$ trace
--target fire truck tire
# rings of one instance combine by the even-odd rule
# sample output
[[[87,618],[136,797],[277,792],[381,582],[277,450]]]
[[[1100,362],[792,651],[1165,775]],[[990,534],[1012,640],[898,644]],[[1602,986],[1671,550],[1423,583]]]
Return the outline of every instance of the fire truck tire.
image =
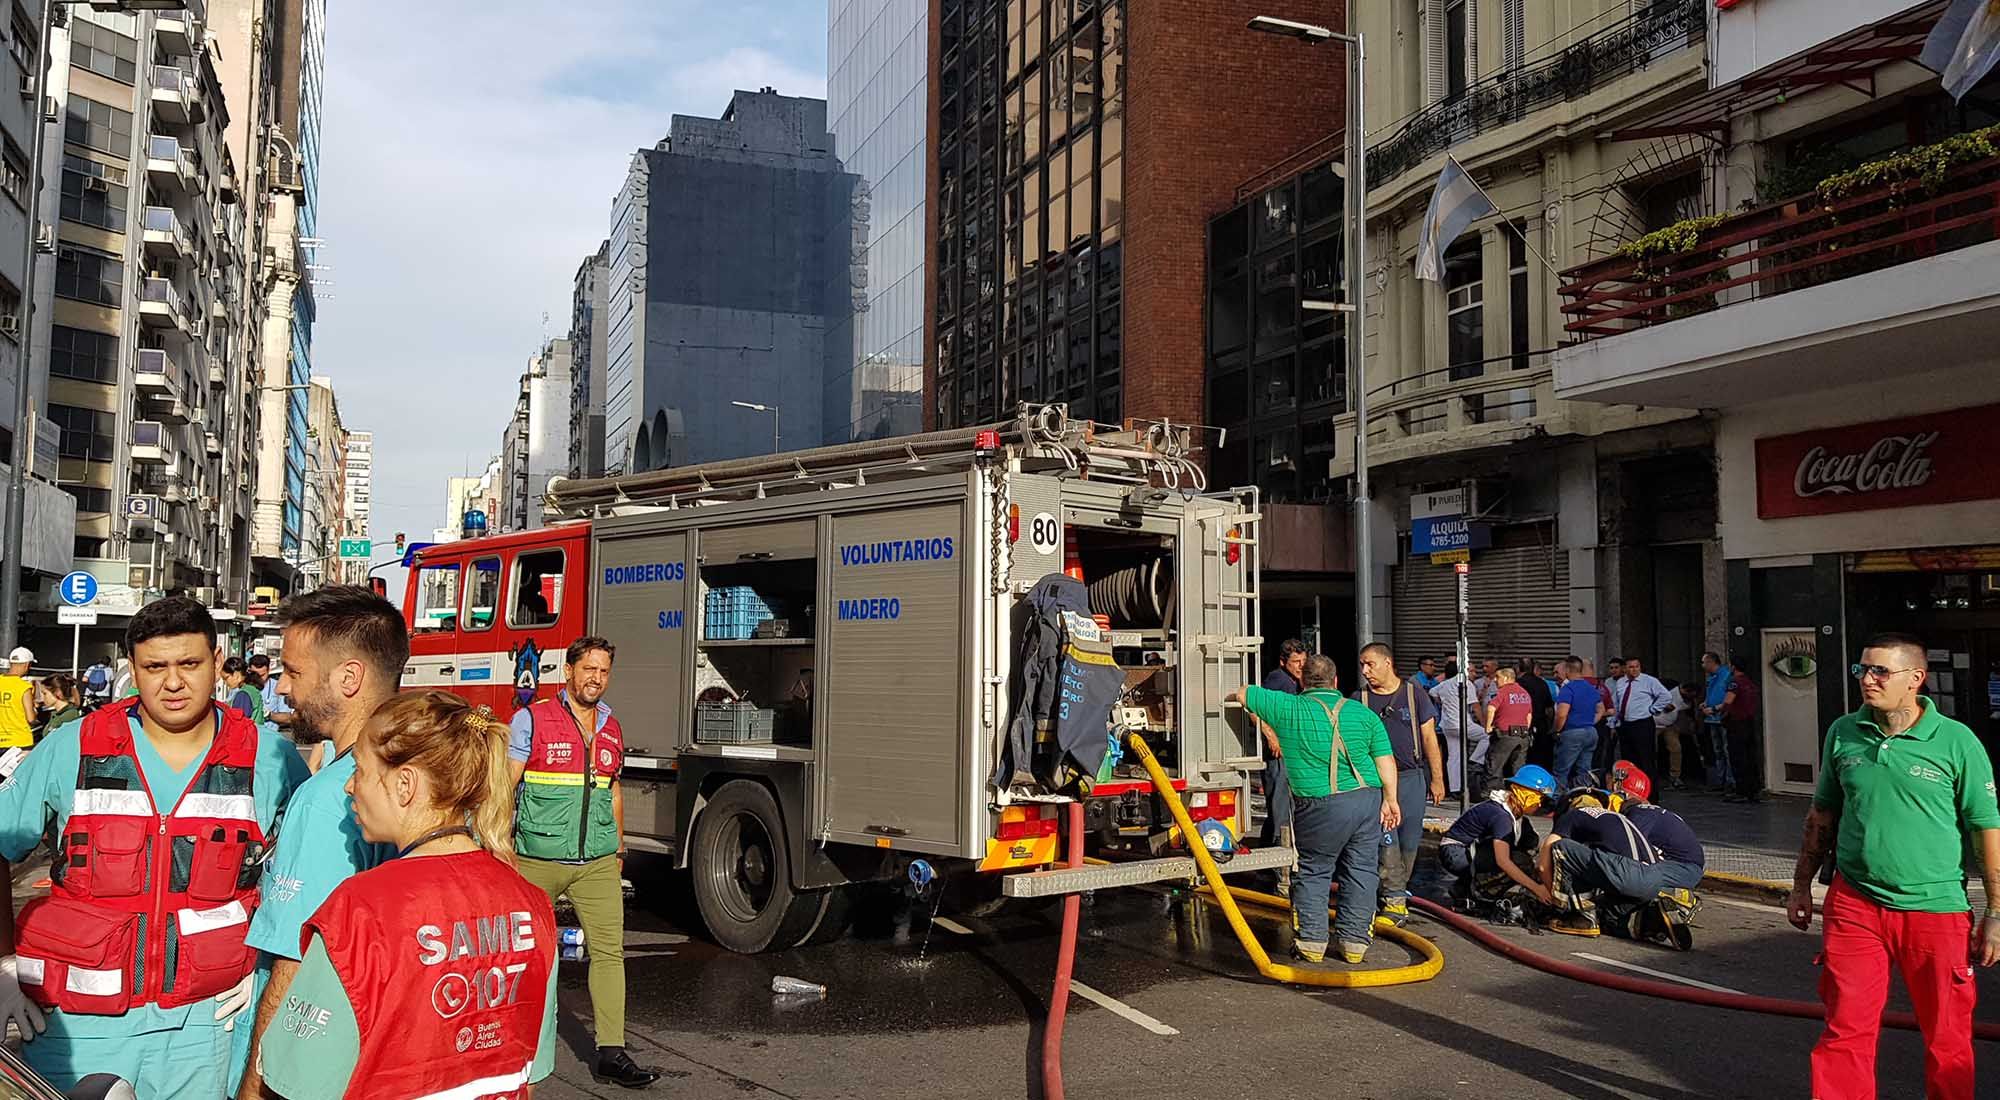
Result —
[[[818,916],[814,925],[803,932],[793,946],[798,947],[815,946],[830,943],[842,937],[848,929],[853,916],[853,891],[845,886],[803,893],[801,900],[815,903]]]
[[[793,889],[785,830],[777,802],[767,787],[751,780],[734,780],[718,788],[697,820],[690,862],[695,899],[706,927],[721,947],[747,954],[790,948],[818,931],[834,902],[827,891],[801,891]]]

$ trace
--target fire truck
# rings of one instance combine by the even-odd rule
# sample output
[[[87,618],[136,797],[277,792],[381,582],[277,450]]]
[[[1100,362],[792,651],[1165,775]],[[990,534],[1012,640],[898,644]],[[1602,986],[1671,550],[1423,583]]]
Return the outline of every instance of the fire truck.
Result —
[[[611,701],[626,733],[621,777],[628,844],[665,853],[689,873],[699,911],[718,942],[743,953],[786,948],[839,933],[851,885],[937,875],[974,899],[997,900],[1006,878],[1056,861],[1061,807],[1081,797],[1093,846],[1132,849],[1137,863],[1080,870],[1110,886],[1187,875],[1187,859],[1154,858],[1171,820],[1138,770],[1109,766],[1085,792],[994,786],[996,766],[1017,701],[1026,595],[1046,575],[1066,571],[1084,581],[1124,683],[1107,725],[1145,733],[1196,816],[1240,833],[1249,816],[1248,776],[1263,765],[1253,722],[1225,696],[1254,679],[1260,642],[1256,491],[1208,492],[1193,454],[1197,429],[1161,423],[1093,424],[1053,407],[1026,407],[1004,424],[552,485],[547,503],[559,519],[539,529],[427,546],[414,554],[404,599],[412,652],[405,689],[445,688],[506,715],[563,685],[565,647],[583,635],[603,636],[617,647]],[[1240,855],[1237,869],[1277,865],[1289,852]],[[1004,893],[1034,895],[1023,879]]]

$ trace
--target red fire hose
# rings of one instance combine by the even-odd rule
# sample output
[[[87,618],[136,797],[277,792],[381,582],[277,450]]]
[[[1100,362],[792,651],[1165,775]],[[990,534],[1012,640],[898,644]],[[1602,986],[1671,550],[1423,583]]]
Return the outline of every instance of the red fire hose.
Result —
[[[1824,1019],[1824,1006],[1814,1002],[1715,991],[1607,973],[1564,962],[1514,944],[1474,920],[1428,899],[1413,896],[1408,904],[1507,959],[1559,977],[1622,991],[1702,1006],[1807,1019]],[[1905,1030],[1921,1030],[1915,1017],[1910,1013],[1886,1012],[1881,1020],[1885,1026]],[[2000,1041],[2000,1023],[1974,1022],[1974,1038],[1985,1041]]]
[[[1043,1100],[1063,1100],[1064,1092],[1061,1062],[1061,1046],[1070,987],[1080,915],[1081,894],[1072,892],[1064,896],[1059,948],[1050,1005],[1044,1027],[1042,1055]],[[1081,800],[1067,803],[1067,865],[1072,868],[1081,867],[1084,861],[1084,808]]]

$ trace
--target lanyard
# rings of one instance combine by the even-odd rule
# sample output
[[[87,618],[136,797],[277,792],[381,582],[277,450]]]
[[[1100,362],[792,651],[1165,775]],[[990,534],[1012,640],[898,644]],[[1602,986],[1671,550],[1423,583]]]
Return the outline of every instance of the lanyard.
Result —
[[[463,835],[471,839],[474,834],[469,827],[461,824],[444,826],[432,830],[422,835],[400,850],[397,858],[403,858],[424,845],[451,835]]]

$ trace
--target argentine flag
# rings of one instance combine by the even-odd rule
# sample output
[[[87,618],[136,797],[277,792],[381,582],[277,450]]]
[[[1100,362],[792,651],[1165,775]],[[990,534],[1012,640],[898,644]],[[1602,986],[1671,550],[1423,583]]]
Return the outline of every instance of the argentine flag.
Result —
[[[1415,264],[1416,278],[1442,282],[1442,255],[1444,250],[1476,220],[1496,212],[1496,208],[1478,185],[1448,153],[1447,160],[1439,178],[1421,229]]]
[[[1919,60],[1921,64],[1941,74],[1943,88],[1958,101],[1986,76],[2000,57],[2000,0],[1954,0],[1927,38]]]

